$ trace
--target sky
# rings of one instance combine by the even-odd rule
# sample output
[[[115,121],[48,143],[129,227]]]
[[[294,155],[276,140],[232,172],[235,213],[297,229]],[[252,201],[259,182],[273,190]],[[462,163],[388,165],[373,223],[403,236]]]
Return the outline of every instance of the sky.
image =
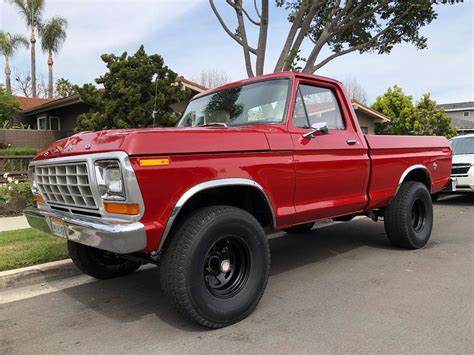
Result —
[[[134,53],[142,43],[148,54],[157,53],[163,56],[166,65],[179,74],[191,79],[205,69],[213,69],[226,72],[232,80],[239,80],[246,77],[241,48],[223,31],[211,10],[207,0],[46,0],[45,17],[64,16],[68,21],[67,39],[59,54],[55,57],[54,78],[64,77],[76,84],[91,82],[106,71],[106,67],[99,57],[103,53]],[[367,91],[369,104],[396,83],[417,100],[426,92],[430,92],[433,98],[440,103],[474,101],[474,41],[473,37],[474,15],[474,0],[465,0],[461,5],[437,5],[438,18],[421,31],[428,39],[428,49],[419,50],[408,44],[397,45],[389,55],[363,54],[354,53],[337,58],[319,70],[316,74],[332,77],[342,81],[348,78],[355,78]],[[271,6],[269,34],[265,72],[271,73],[289,28],[285,10]],[[0,29],[13,33],[29,34],[17,10],[7,0],[0,0]],[[30,69],[29,50],[21,49],[11,61],[13,73],[28,73]],[[40,79],[47,80],[47,58],[37,42],[37,72]],[[236,27],[232,14],[222,0],[216,0],[224,18],[231,23],[230,28]],[[0,70],[0,82],[4,82],[4,71]],[[253,40],[256,32],[251,32],[250,36]],[[3,57],[0,64],[3,68]]]

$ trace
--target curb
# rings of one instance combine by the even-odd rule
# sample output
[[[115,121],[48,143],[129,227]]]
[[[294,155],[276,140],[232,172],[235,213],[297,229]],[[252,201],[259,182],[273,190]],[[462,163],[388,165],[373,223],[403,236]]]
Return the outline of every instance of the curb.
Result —
[[[64,260],[46,263],[28,267],[11,270],[0,272],[0,290],[16,287],[26,286],[32,284],[50,281],[68,277],[75,276],[82,273],[73,263],[71,259]]]

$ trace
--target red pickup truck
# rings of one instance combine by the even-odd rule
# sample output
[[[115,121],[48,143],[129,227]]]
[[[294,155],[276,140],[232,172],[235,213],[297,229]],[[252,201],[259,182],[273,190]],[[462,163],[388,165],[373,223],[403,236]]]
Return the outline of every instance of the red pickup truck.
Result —
[[[189,104],[176,128],[114,130],[80,133],[56,143],[36,156],[29,168],[29,175],[38,206],[24,211],[31,226],[68,240],[70,256],[79,269],[96,278],[105,279],[133,272],[146,262],[159,264],[161,286],[173,305],[190,319],[210,328],[223,327],[243,319],[254,310],[266,287],[270,268],[270,252],[265,233],[274,229],[294,233],[311,230],[314,221],[325,219],[348,221],[357,215],[365,215],[374,219],[383,218],[388,239],[396,246],[411,249],[422,248],[430,237],[433,220],[431,196],[450,184],[451,147],[444,137],[385,136],[364,135],[341,83],[332,79],[300,73],[287,72],[262,76],[234,83],[197,95]]]

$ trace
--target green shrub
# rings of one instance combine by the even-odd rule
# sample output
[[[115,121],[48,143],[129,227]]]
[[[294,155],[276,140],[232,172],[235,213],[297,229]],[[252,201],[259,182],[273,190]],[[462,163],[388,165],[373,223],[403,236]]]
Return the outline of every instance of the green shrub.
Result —
[[[39,149],[35,148],[25,147],[12,147],[14,148],[10,148],[0,149],[0,156],[30,155],[35,155],[38,153]]]
[[[34,196],[31,191],[29,182],[20,182],[14,178],[8,177],[6,173],[5,176],[7,182],[0,184],[0,215],[14,214],[21,213],[24,208],[34,205],[35,201]]]

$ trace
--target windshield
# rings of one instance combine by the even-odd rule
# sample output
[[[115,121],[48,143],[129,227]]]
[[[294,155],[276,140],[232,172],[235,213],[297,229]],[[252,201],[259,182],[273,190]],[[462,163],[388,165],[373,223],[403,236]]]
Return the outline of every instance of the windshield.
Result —
[[[225,124],[229,126],[263,123],[283,123],[286,110],[289,87],[289,79],[275,79],[234,87],[216,92],[196,99],[191,101],[185,111],[178,125],[180,127],[191,127],[218,124]]]
[[[474,154],[474,137],[468,137],[464,138],[460,138],[454,139],[451,141],[451,145],[453,150],[453,155],[468,154]]]

